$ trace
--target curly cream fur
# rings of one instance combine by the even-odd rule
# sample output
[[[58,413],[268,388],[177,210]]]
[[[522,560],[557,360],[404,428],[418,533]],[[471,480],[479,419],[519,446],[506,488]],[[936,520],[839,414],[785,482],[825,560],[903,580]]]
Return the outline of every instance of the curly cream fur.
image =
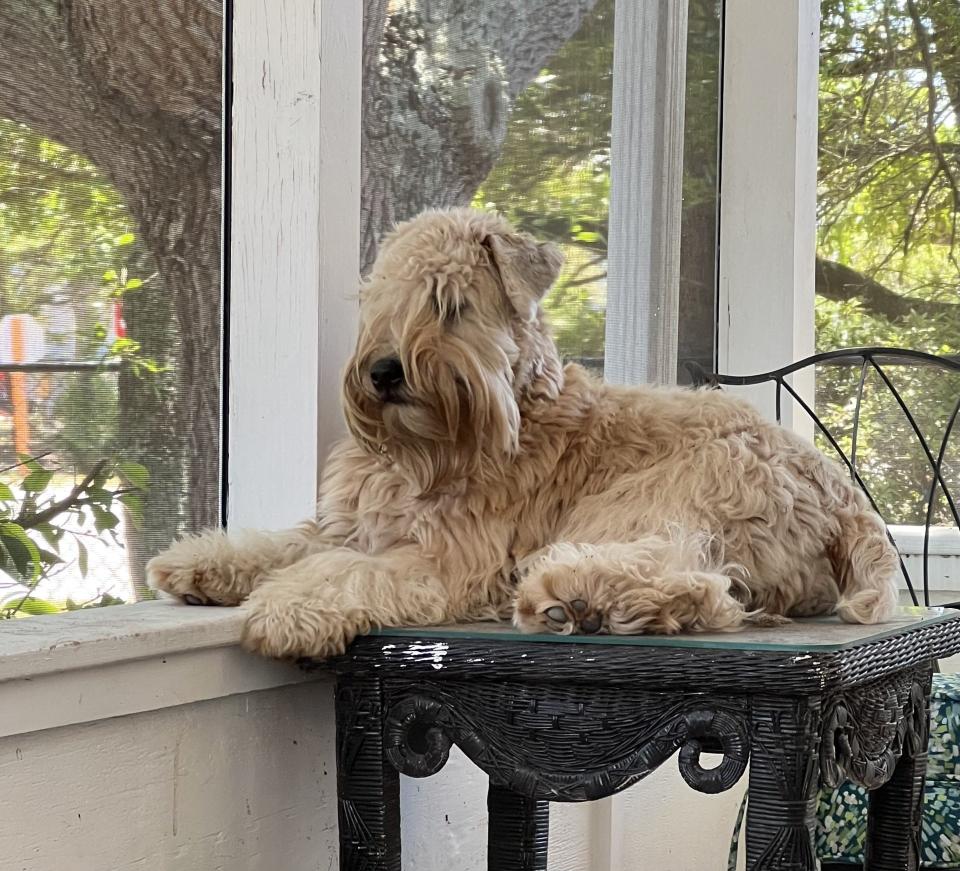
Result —
[[[735,629],[746,621],[775,624],[790,616],[836,612],[848,622],[878,622],[890,617],[895,601],[895,555],[881,523],[838,467],[793,433],[765,421],[751,406],[724,393],[605,385],[575,365],[562,368],[539,305],[561,266],[558,251],[515,232],[500,216],[460,209],[427,213],[399,227],[387,240],[362,293],[360,337],[344,377],[344,407],[351,436],[335,448],[325,468],[316,521],[285,533],[206,534],[185,539],[150,562],[147,575],[158,589],[224,605],[247,600],[246,644],[267,655],[323,657],[341,652],[353,637],[375,627],[510,617],[525,631],[637,633]],[[372,363],[391,354],[401,359],[406,379],[399,401],[382,402],[369,377]]]

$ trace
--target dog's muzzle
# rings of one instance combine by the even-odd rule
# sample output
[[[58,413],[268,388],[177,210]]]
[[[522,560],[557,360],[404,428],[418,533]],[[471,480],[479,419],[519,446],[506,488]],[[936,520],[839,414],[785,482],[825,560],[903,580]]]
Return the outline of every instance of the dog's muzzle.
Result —
[[[374,362],[370,370],[370,380],[380,399],[386,402],[399,401],[399,392],[405,382],[403,366],[398,357],[387,357]]]

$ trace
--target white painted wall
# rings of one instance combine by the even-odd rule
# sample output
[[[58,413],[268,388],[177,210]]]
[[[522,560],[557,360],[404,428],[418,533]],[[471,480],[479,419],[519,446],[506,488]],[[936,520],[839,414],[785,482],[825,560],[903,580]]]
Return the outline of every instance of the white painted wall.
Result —
[[[0,739],[0,864],[4,871],[323,871],[336,868],[336,781],[333,752],[332,694],[329,681],[222,698],[129,716]]]
[[[672,871],[726,871],[729,842],[743,790],[739,787],[716,797],[693,792],[678,775],[675,757],[646,779],[618,797],[587,805],[551,804],[549,871],[630,871],[637,868],[668,869]],[[402,781],[402,810],[404,819],[403,868],[412,871],[486,871],[485,778],[476,776],[470,762],[455,750],[446,768],[433,778]]]

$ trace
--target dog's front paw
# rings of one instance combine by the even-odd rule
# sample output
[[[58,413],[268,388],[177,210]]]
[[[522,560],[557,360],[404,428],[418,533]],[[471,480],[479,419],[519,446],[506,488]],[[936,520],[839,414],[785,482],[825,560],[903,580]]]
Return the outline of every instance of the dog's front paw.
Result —
[[[173,595],[192,605],[236,605],[243,601],[250,589],[250,580],[242,569],[233,564],[235,555],[225,536],[218,532],[209,532],[186,537],[146,563],[147,583],[153,588]]]
[[[553,563],[534,568],[523,579],[519,585],[515,599],[514,624],[525,633],[594,634],[607,629],[607,614],[592,590],[588,589],[572,566]]]
[[[358,634],[358,629],[340,612],[302,590],[286,588],[282,582],[272,582],[265,585],[251,596],[247,603],[248,615],[243,634],[243,645],[252,652],[277,659],[323,659],[342,654],[351,640]]]

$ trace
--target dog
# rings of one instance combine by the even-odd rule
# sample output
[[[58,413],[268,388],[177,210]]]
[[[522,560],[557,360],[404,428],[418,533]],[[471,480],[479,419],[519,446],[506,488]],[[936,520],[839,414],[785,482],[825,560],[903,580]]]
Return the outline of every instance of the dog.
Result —
[[[390,233],[361,292],[359,341],[343,378],[343,405],[350,435],[335,447],[325,467],[316,519],[279,533],[211,531],[185,538],[148,563],[152,586],[193,604],[246,605],[245,646],[279,659],[340,655],[354,637],[378,628],[511,618],[523,632],[632,634],[735,630],[747,623],[774,625],[792,617],[835,613],[849,623],[883,622],[894,610],[896,554],[878,517],[839,466],[792,432],[767,421],[749,404],[719,391],[604,384],[576,365],[562,365],[540,305],[563,264],[559,249],[515,231],[502,216],[464,208],[425,212]]]

